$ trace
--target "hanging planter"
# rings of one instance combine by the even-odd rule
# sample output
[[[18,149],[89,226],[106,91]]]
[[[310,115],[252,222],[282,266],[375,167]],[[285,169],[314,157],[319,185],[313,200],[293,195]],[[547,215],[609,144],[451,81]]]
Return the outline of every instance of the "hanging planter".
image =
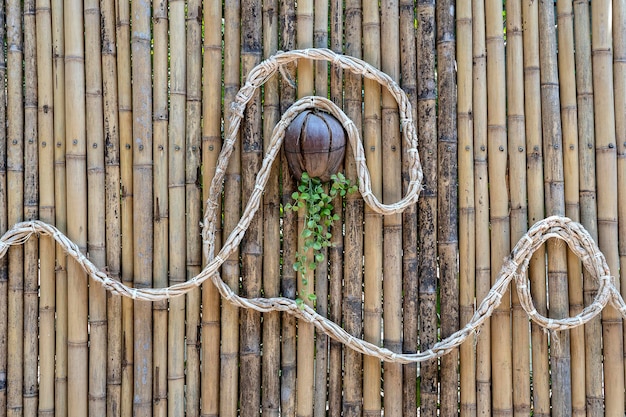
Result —
[[[323,182],[329,181],[332,175],[336,174],[345,156],[346,134],[340,122],[333,116],[328,113],[315,109],[307,109],[294,118],[285,133],[285,151],[288,164],[291,172],[299,181],[302,177],[302,173],[306,171],[311,178],[318,178]]]

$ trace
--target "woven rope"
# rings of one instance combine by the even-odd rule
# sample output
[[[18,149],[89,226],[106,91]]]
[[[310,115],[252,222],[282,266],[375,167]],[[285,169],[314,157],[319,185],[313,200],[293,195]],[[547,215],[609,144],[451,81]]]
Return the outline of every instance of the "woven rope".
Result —
[[[50,236],[83,268],[87,275],[113,293],[138,300],[157,301],[185,294],[210,278],[222,297],[238,307],[253,309],[260,312],[283,311],[312,324],[320,331],[358,352],[391,362],[406,363],[420,362],[443,355],[458,346],[479,329],[499,304],[511,281],[515,280],[521,305],[532,320],[547,330],[554,331],[569,329],[582,325],[599,314],[609,302],[626,318],[626,304],[615,286],[604,256],[588,233],[581,225],[563,217],[553,216],[537,222],[520,240],[504,263],[495,283],[470,320],[462,329],[437,343],[429,351],[407,354],[394,352],[350,335],[336,323],[320,315],[309,306],[299,307],[294,300],[281,297],[271,298],[244,298],[236,294],[219,276],[219,268],[237,248],[260,204],[271,167],[280,149],[286,128],[296,115],[304,109],[315,107],[328,111],[342,123],[347,132],[357,165],[360,191],[366,203],[375,211],[382,214],[398,213],[417,201],[422,179],[422,172],[417,149],[417,140],[409,103],[403,91],[386,75],[362,61],[325,50],[314,49],[281,53],[265,61],[253,69],[235,101],[229,127],[208,198],[202,232],[205,255],[209,261],[200,273],[188,281],[165,288],[131,288],[111,278],[92,263],[71,240],[52,225],[39,221],[22,222],[15,225],[0,238],[0,258],[7,254],[9,247],[23,244],[33,235]],[[371,191],[371,181],[358,131],[348,117],[334,103],[319,97],[306,97],[295,103],[283,116],[275,128],[261,169],[257,175],[254,189],[240,221],[226,241],[217,255],[213,255],[217,205],[226,168],[233,149],[244,109],[256,89],[285,65],[301,58],[330,61],[349,71],[377,81],[385,86],[398,101],[403,138],[408,150],[410,183],[406,195],[397,203],[386,205],[379,202]],[[594,301],[576,316],[559,319],[547,318],[539,314],[533,304],[526,275],[527,267],[534,252],[550,238],[562,239],[581,260],[585,267],[598,282],[599,288]]]

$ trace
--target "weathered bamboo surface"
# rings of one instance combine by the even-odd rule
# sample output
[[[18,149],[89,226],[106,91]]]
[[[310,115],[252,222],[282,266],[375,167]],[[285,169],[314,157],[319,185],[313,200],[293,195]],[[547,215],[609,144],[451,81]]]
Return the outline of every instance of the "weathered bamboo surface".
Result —
[[[626,0],[385,0],[380,2],[323,0],[130,1],[126,0],[9,0],[0,6],[0,36],[5,46],[0,58],[0,236],[0,378],[0,416],[259,416],[570,416],[624,415],[625,274],[626,263]],[[288,122],[310,106],[327,111],[341,121],[350,140],[340,169],[360,190],[334,202],[331,246],[322,250],[323,262],[303,276],[292,268],[297,251],[304,247],[305,212],[285,210],[299,184],[290,174],[281,145]]]

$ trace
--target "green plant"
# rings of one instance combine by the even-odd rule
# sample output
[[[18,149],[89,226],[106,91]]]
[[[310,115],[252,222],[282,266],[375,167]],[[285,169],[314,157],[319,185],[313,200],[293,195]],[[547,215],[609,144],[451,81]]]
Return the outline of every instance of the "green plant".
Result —
[[[304,226],[301,235],[304,242],[303,246],[296,254],[296,258],[292,268],[301,275],[302,283],[306,287],[308,283],[307,273],[316,269],[318,265],[325,261],[324,249],[332,246],[332,234],[329,229],[335,221],[339,220],[339,215],[333,212],[334,206],[332,202],[338,196],[343,197],[347,194],[356,191],[358,187],[354,185],[341,173],[331,175],[331,184],[327,192],[322,182],[318,177],[310,177],[305,171],[301,177],[300,184],[297,191],[292,194],[293,203],[285,206],[286,210],[297,211],[301,209],[305,210]],[[309,294],[300,294],[296,302],[303,309],[305,298],[312,302],[316,302],[316,296],[313,292]]]

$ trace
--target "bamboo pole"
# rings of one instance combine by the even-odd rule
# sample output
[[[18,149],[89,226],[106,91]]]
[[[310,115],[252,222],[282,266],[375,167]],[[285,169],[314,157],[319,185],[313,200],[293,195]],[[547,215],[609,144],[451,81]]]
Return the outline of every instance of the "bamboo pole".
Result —
[[[228,303],[224,303],[222,309],[221,366],[220,397],[220,415],[233,416],[237,414],[239,397],[238,393],[239,339],[239,310]],[[224,9],[224,101],[225,105],[224,118],[224,130],[228,131],[230,111],[227,106],[233,101],[239,88],[240,72],[240,19],[241,7],[240,0],[229,2],[229,7]],[[241,202],[241,162],[240,153],[241,147],[236,145],[227,170],[224,185],[224,237],[229,236],[240,218],[238,208]],[[240,282],[239,251],[237,250],[224,264],[222,268],[223,279],[235,292],[239,291]]]
[[[605,254],[609,268],[616,276],[619,269],[618,235],[617,164],[615,143],[616,139],[613,79],[613,57],[611,31],[612,2],[606,0],[593,2],[591,6],[592,26],[592,55],[596,148],[596,166],[601,168],[596,171],[597,184],[598,234],[600,250]],[[624,372],[622,319],[612,307],[604,308],[602,316],[603,334],[605,415],[624,415]],[[617,275],[615,285],[620,289],[620,281]]]
[[[153,198],[152,137],[153,133],[152,122],[152,107],[151,52],[150,48],[151,32],[151,4],[144,2],[132,2],[131,7],[132,22],[131,43],[132,104],[133,112],[132,124],[133,150],[132,171],[134,193],[133,198],[133,259],[134,285],[145,288],[152,286],[153,258]],[[151,302],[134,301],[133,331],[134,363],[133,415],[138,417],[152,415],[153,362],[152,313]]]
[[[24,42],[24,173],[24,220],[34,220],[39,217],[38,210],[39,201],[38,184],[37,96],[37,70],[35,12],[35,0],[28,0],[23,3],[23,12],[24,26],[23,30]],[[38,312],[39,296],[39,263],[38,243],[35,239],[24,244],[24,321],[23,384],[23,411],[25,415],[36,415],[38,407],[38,389],[39,371],[38,354],[39,320]]]
[[[63,1],[53,0],[51,4],[53,57],[53,88],[54,100],[53,104],[54,140],[54,166],[55,224],[63,233],[67,232],[66,166],[65,157],[66,146],[65,93],[65,63],[64,18]],[[67,345],[68,322],[67,295],[67,258],[60,246],[56,244],[56,257],[57,261],[55,278],[56,286],[56,334],[55,353],[56,357],[55,372],[55,412],[61,415],[67,415],[67,370],[68,366]]]
[[[594,239],[598,242],[596,197],[595,150],[592,77],[589,2],[579,0],[574,2],[574,26],[575,46],[578,123],[579,178],[580,182],[580,221]],[[604,415],[604,406],[602,386],[602,358],[601,347],[602,331],[600,317],[596,317],[585,325],[584,329],[585,337],[585,381],[587,414],[594,417]],[[597,292],[597,282],[584,268],[583,278],[584,304],[589,305]]]
[[[84,4],[85,34],[85,50],[86,82],[85,89],[86,99],[87,184],[89,195],[87,206],[87,230],[88,252],[95,265],[101,268],[106,268],[105,203],[105,163],[104,159],[105,145],[104,133],[102,83],[101,17],[100,2],[93,0],[86,0]],[[89,415],[106,415],[107,365],[107,316],[106,291],[101,285],[89,285],[89,339],[90,343],[89,354]]]
[[[297,363],[296,390],[297,395],[296,412],[299,417],[307,417],[313,415],[314,369],[314,327],[310,324],[298,320],[296,345]],[[296,44],[299,49],[313,47],[313,18],[314,4],[313,0],[300,0],[296,8]],[[297,96],[300,98],[314,93],[314,75],[313,64],[311,60],[302,60],[298,62],[297,75],[298,79],[297,90]],[[311,271],[304,277],[296,276],[298,294],[307,304],[312,305],[311,301],[302,294],[310,294],[314,292],[314,278]],[[304,242],[300,235],[303,227],[304,214],[301,209],[298,213],[298,250],[302,249]],[[303,284],[306,279],[307,284]]]
[[[171,0],[169,4],[169,54],[163,56],[167,63],[169,59],[169,97],[170,111],[167,147],[168,151],[167,170],[169,242],[169,285],[184,282],[186,278],[186,240],[185,161],[186,89],[186,57],[185,0]],[[169,300],[169,309],[167,335],[167,415],[183,415],[185,408],[184,396],[185,368],[185,297],[177,297]]]
[[[68,213],[71,207],[71,219],[67,225],[68,236],[85,253],[87,249],[87,198],[86,163],[85,62],[83,32],[83,2],[79,0],[65,2],[66,10],[64,15],[66,84],[65,88],[66,102],[66,114],[73,116],[67,120],[66,131],[66,143],[67,197]],[[72,261],[67,263],[68,289],[68,312],[68,413],[69,417],[88,415],[88,370],[86,366],[88,359],[88,331],[87,327],[88,311],[88,288],[85,273],[76,262]]]
[[[525,101],[527,178],[529,226],[545,217],[541,115],[539,51],[538,3],[523,1],[524,77]],[[550,415],[549,385],[548,338],[542,328],[533,322],[531,326],[533,393],[533,411],[539,415]],[[547,316],[547,294],[545,270],[545,246],[541,246],[531,259],[529,269],[529,276],[531,283],[531,292],[537,309],[542,315]]]
[[[344,228],[345,232],[344,241],[344,247],[350,249],[344,251],[343,258],[344,269],[343,273],[344,289],[342,303],[343,321],[346,331],[357,337],[362,337],[362,300],[363,270],[362,266],[363,252],[363,203],[361,197],[358,193],[353,193],[345,197]],[[363,382],[362,377],[362,355],[348,349],[344,349],[343,408],[343,416],[359,416],[362,412]],[[345,5],[345,53],[360,59],[362,52],[362,3],[358,1],[347,1]],[[362,80],[360,76],[345,73],[344,78],[344,110],[346,114],[355,124],[360,134],[362,130]],[[346,177],[352,179],[356,178],[356,165],[353,158],[346,157],[344,170]]]
[[[382,344],[381,334],[382,320],[382,269],[383,257],[382,234],[382,216],[366,206],[364,210],[364,300],[363,323],[364,339],[378,346]],[[364,104],[363,137],[365,153],[372,180],[372,192],[377,198],[382,199],[382,148],[381,125],[381,87],[376,81],[365,79],[364,84]],[[363,360],[363,415],[368,416],[380,415],[382,402],[381,393],[381,381],[382,369],[381,362],[376,358],[365,356]],[[378,69],[381,65],[380,48],[380,16],[378,6],[375,2],[363,2],[363,59]],[[406,368],[415,368],[417,367],[405,366],[405,374],[408,379],[412,372]],[[416,375],[413,375],[412,387],[415,387]],[[405,335],[405,343],[412,339]],[[417,312],[413,315],[417,318]]]
[[[561,106],[561,116],[563,135],[563,155],[565,215],[575,221],[580,221],[579,195],[578,130],[575,67],[575,52],[573,28],[573,6],[571,0],[557,2],[558,43],[559,47],[558,59]],[[585,353],[584,328],[581,326],[570,330],[572,416],[586,416],[585,371]],[[583,293],[582,266],[580,261],[569,248],[567,254],[567,262],[569,297],[569,307],[568,316],[578,315],[584,307]]]
[[[438,147],[437,151],[438,161],[438,210],[437,230],[439,269],[441,317],[441,338],[447,337],[459,329],[458,244],[458,168],[457,97],[455,68],[456,64],[455,53],[456,48],[454,2],[450,1],[439,1],[436,8],[438,84]],[[460,352],[456,349],[441,358],[440,365],[440,390],[441,414],[450,416],[458,411],[458,376],[457,369]]]
[[[459,295],[460,327],[465,326],[470,320],[474,313],[475,283],[475,227],[476,217],[474,195],[475,191],[474,180],[473,155],[473,94],[472,81],[473,77],[472,50],[472,28],[473,18],[471,1],[462,1],[457,3],[457,17],[456,21],[457,39],[457,49],[456,56],[458,68],[457,76],[458,100],[457,122],[458,128],[459,225]],[[460,416],[465,417],[475,417],[477,412],[476,395],[476,359],[473,346],[469,343],[464,343],[459,347],[460,361]]]
[[[8,257],[4,257],[0,262],[0,299],[4,301],[0,305],[0,415],[6,416],[7,402],[7,387],[8,345],[7,347],[9,322],[8,319]],[[0,106],[0,189],[3,190],[0,194],[0,232],[4,232],[8,229],[7,218],[7,149],[8,145],[7,136],[7,110],[6,106]],[[5,43],[6,37],[6,7],[4,1],[0,6],[0,37]],[[5,56],[3,52],[0,56],[0,80],[6,82],[7,69]],[[7,92],[3,87],[0,91],[0,101],[6,104]]]
[[[200,0],[193,0],[187,3],[187,13],[186,22],[187,26],[186,41],[187,61],[186,136],[185,190],[187,207],[186,224],[187,246],[186,279],[190,279],[199,274],[202,267],[202,244],[200,224],[202,220],[202,183],[201,172],[202,166],[201,154],[202,126],[201,122],[202,110],[201,106],[202,94],[202,5]],[[187,417],[199,417],[201,412],[200,408],[201,388],[200,336],[199,332],[201,320],[200,310],[201,293],[199,288],[190,292],[187,297],[185,341],[186,340],[185,402]]]
[[[335,322],[341,322],[342,305],[343,301],[342,292],[343,270],[341,266],[343,257],[343,233],[334,233],[332,237],[333,246],[329,250],[330,267],[329,272],[329,296],[328,317]],[[328,415],[334,417],[340,416],[342,409],[342,379],[343,375],[342,356],[342,345],[330,339],[328,373]],[[343,30],[344,23],[343,2],[336,0],[330,0],[330,48],[337,53],[343,53]],[[341,107],[343,106],[343,71],[338,65],[331,65],[330,72],[330,97],[331,101]],[[343,224],[343,210],[335,205],[335,214],[340,217],[336,224]]]
[[[245,308],[240,315],[240,371],[242,376],[240,380],[240,413],[242,417],[251,417],[258,414],[261,406],[261,313]],[[261,110],[261,95],[258,89],[246,109],[242,125],[241,167],[242,183],[242,206],[246,205],[254,189],[256,174],[260,169],[263,151]],[[242,294],[247,297],[260,297],[262,284],[263,228],[263,212],[258,212],[254,217],[247,231],[241,246],[242,272]],[[243,0],[241,6],[246,12],[242,13],[241,28],[241,57],[243,74],[247,74],[261,61],[262,51],[262,20],[261,1]]]
[[[118,282],[121,278],[121,217],[120,194],[120,146],[118,106],[116,51],[116,31],[115,5],[113,0],[106,0],[101,2],[102,24],[101,32],[102,38],[102,76],[103,110],[105,146],[104,153],[105,175],[105,219],[106,265],[110,276]],[[106,375],[107,415],[120,416],[122,357],[122,304],[121,297],[107,292],[107,356]]]
[[[7,195],[8,221],[10,225],[23,220],[24,150],[24,116],[22,83],[23,79],[22,67],[23,55],[22,10],[20,2],[12,1],[7,3],[7,118],[7,138],[10,142],[7,147]],[[23,411],[23,358],[24,336],[23,332],[24,294],[23,247],[9,249],[7,315],[8,319],[7,354],[7,416],[21,416]]]
[[[53,102],[52,29],[50,0],[38,0],[36,4],[38,105],[37,124],[38,139],[39,187],[39,219],[51,224],[55,224],[54,165],[54,147],[51,141],[54,137]],[[40,268],[39,339],[40,376],[39,385],[39,398],[38,411],[41,416],[51,415],[54,411],[55,333],[55,283],[54,279],[55,263],[55,244],[52,238],[41,237],[39,243]],[[0,411],[5,409],[0,400]],[[4,120],[4,116],[0,116],[0,120]],[[0,335],[4,336],[4,332],[0,331]],[[0,355],[5,356],[2,352],[0,348]],[[5,23],[0,22],[0,28]]]
[[[280,296],[280,167],[279,163],[274,163],[263,200],[263,215],[264,221],[263,292],[266,297]],[[263,342],[262,369],[262,396],[261,400],[262,414],[276,417],[280,416],[280,316],[278,312],[272,312],[263,314],[263,321],[262,338]],[[280,118],[279,99],[279,86],[277,78],[272,78],[265,83],[263,106],[263,128],[264,148],[267,152],[271,135],[274,127]],[[278,50],[278,22],[275,17],[278,13],[278,0],[263,2],[263,55],[268,58]]]
[[[290,315],[282,316],[281,355],[281,415],[292,417],[296,415],[296,320]],[[296,44],[295,21],[295,3],[290,1],[281,0],[279,4],[279,26],[281,43],[280,48],[284,50],[294,49]],[[283,215],[283,238],[282,253],[283,259],[294,259],[297,248],[297,213],[287,211]],[[295,182],[289,171],[284,152],[281,157],[281,170],[282,188],[281,203],[283,207],[291,201],[291,194],[296,188]],[[292,268],[282,268],[281,281],[281,292],[284,297],[295,299],[298,278]],[[294,86],[285,78],[281,76],[280,85],[280,112],[284,113],[294,102],[296,92]],[[291,79],[295,79],[295,67],[289,67],[288,72]]]
[[[207,202],[210,186],[214,175],[221,144],[222,51],[222,7],[221,2],[204,2],[204,27],[203,86],[202,162],[203,168],[202,176],[203,192],[202,199]],[[216,288],[210,281],[202,285],[202,307],[201,342],[203,360],[201,366],[201,415],[218,415],[220,408],[220,296]],[[215,233],[215,247],[219,250],[221,239],[221,229],[219,225]],[[203,262],[207,262],[203,247]]]
[[[417,86],[418,105],[417,114],[417,130],[421,133],[418,148],[421,158],[424,177],[423,186],[418,204],[418,224],[420,247],[419,274],[419,287],[420,347],[422,351],[429,349],[437,341],[437,311],[436,307],[437,287],[436,241],[437,219],[437,193],[436,96],[435,65],[435,2],[432,0],[418,1],[417,18],[418,81]],[[420,381],[419,392],[420,416],[435,416],[437,412],[438,394],[438,360],[424,361],[420,366]]]
[[[543,146],[545,158],[544,171],[546,215],[565,215],[564,187],[562,123],[559,112],[560,103],[556,54],[556,36],[554,22],[554,4],[539,3],[539,30],[541,73],[540,71],[542,116]],[[570,366],[571,362],[569,336],[569,332],[561,332],[556,341],[554,334],[550,343],[551,366],[552,416],[571,415],[571,375]],[[567,317],[569,311],[566,254],[565,247],[558,242],[552,241],[547,243],[548,264],[549,316],[555,318]]]
[[[473,84],[473,136],[475,197],[474,202],[476,212],[475,219],[475,273],[476,301],[477,305],[485,298],[491,287],[490,247],[489,224],[489,195],[487,157],[488,157],[487,138],[487,75],[484,0],[475,0],[472,5]],[[491,415],[491,399],[492,395],[491,378],[491,323],[489,319],[483,326],[476,342],[476,393],[477,415]]]
[[[170,216],[168,184],[168,166],[170,150],[168,134],[169,115],[168,106],[168,69],[169,52],[168,31],[169,27],[168,12],[169,2],[159,2],[153,9],[153,36],[154,40],[153,55],[153,117],[153,185],[154,217],[153,221],[154,235],[154,246],[153,283],[154,287],[165,287],[169,285],[169,242]],[[168,300],[153,302],[153,334],[154,339],[153,362],[154,376],[153,399],[153,416],[166,416],[168,412]],[[177,58],[180,54],[180,43],[171,49]],[[178,280],[180,282],[180,271],[176,271]],[[176,116],[180,118],[180,110]],[[181,320],[179,314],[176,320]],[[182,132],[176,131],[177,136]]]
[[[521,1],[508,1],[506,5],[507,60],[506,64],[507,88],[507,107],[509,175],[510,205],[510,246],[514,246],[527,230],[528,221],[527,216],[526,157],[525,148],[526,144],[525,129],[523,68],[522,6]],[[513,411],[522,415],[529,415],[531,409],[530,348],[529,323],[527,315],[520,303],[517,291],[512,291],[511,297],[512,311],[512,324],[513,398]]]

